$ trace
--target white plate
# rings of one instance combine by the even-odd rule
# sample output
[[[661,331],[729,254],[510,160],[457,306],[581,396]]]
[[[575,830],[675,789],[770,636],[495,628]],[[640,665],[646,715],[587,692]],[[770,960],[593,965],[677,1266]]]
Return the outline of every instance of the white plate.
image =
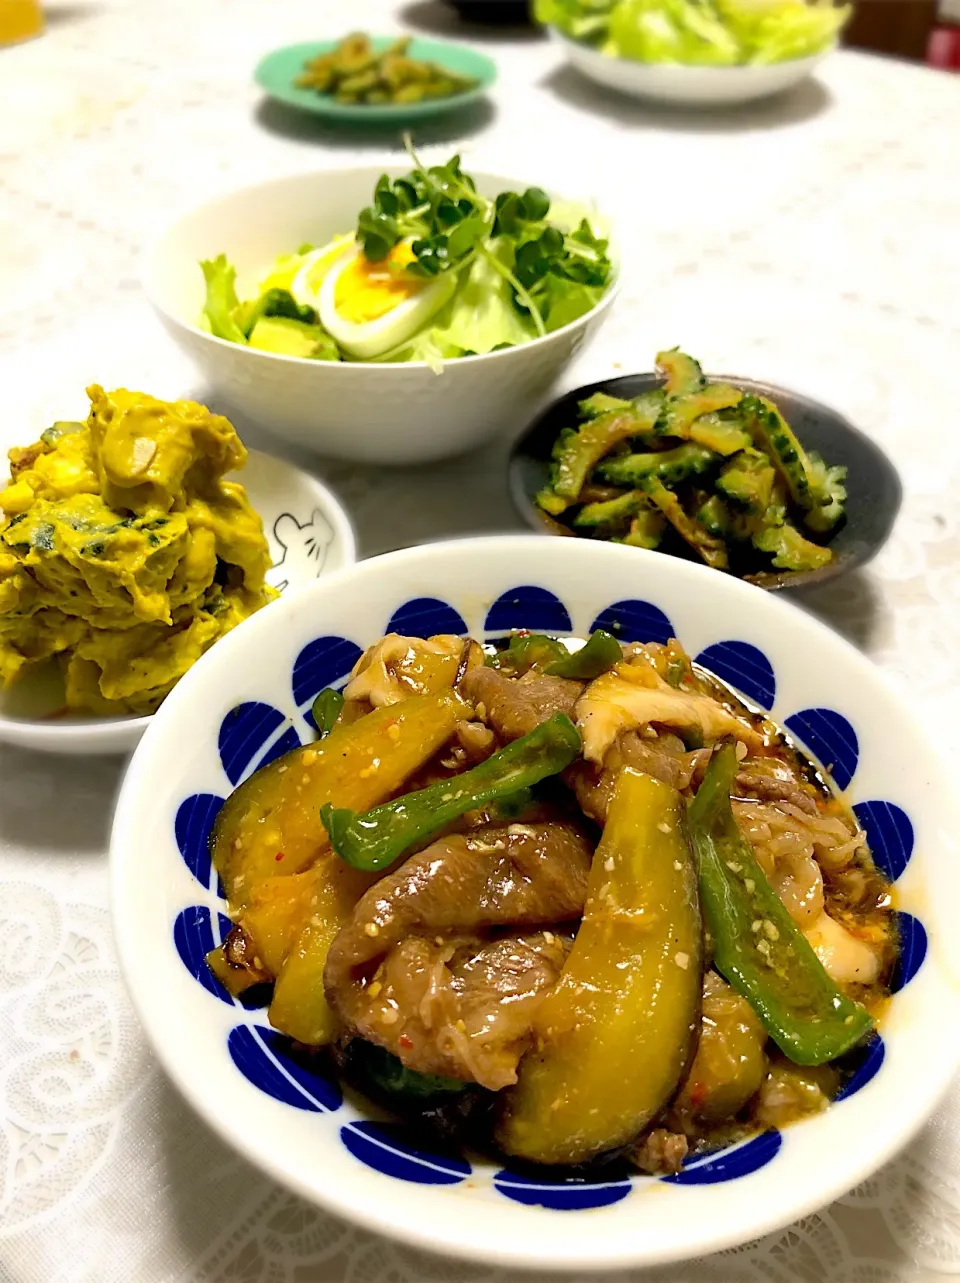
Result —
[[[244,484],[254,509],[261,515],[273,563],[266,579],[284,594],[309,584],[325,573],[351,565],[356,559],[355,537],[347,514],[331,491],[316,478],[284,461],[251,450],[245,468],[229,477]],[[63,684],[56,666],[52,663],[27,674],[10,688],[0,690],[0,740],[30,749],[65,754],[104,754],[129,752],[135,746],[151,718],[133,716],[106,718],[62,713],[64,697]]]
[[[775,95],[793,87],[806,79],[830,50],[805,58],[767,65],[728,66],[722,67],[646,63],[604,55],[593,48],[570,39],[551,27],[550,35],[564,50],[569,60],[579,71],[597,84],[633,97],[666,103],[702,106],[743,103]]]
[[[871,1175],[916,1132],[950,1082],[956,1064],[960,878],[956,841],[960,821],[938,753],[906,704],[861,654],[815,619],[775,596],[706,568],[633,548],[531,535],[449,542],[395,553],[358,564],[255,615],[204,655],[160,708],[133,758],[119,797],[111,843],[112,908],[122,970],[149,1038],[167,1073],[210,1126],[272,1177],[332,1212],[412,1244],[511,1268],[584,1271],[645,1266],[702,1255],[762,1236],[828,1203]],[[638,641],[679,637],[691,654],[751,697],[828,761],[866,826],[876,858],[894,880],[905,941],[901,979],[875,1041],[848,1085],[849,1094],[821,1115],[688,1164],[679,1179],[595,1176],[583,1182],[531,1178],[473,1154],[445,1155],[361,1110],[322,1069],[304,1068],[288,1041],[270,1028],[264,1011],[244,1008],[214,982],[203,957],[229,927],[208,852],[208,833],[223,797],[260,763],[314,736],[306,715],[319,688],[341,682],[362,650],[389,630],[500,636],[515,627],[583,636],[595,623]]]

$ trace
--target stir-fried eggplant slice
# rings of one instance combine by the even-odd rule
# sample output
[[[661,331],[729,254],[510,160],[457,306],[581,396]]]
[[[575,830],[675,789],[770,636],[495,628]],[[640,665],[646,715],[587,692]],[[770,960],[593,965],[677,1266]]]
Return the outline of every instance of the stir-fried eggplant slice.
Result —
[[[587,903],[581,925],[557,987],[545,1002],[537,1019],[538,1044],[521,1063],[517,1085],[505,1093],[496,1139],[505,1152],[530,1160],[552,1164],[577,1164],[629,1143],[657,1116],[674,1094],[694,1056],[699,1025],[702,967],[702,935],[694,861],[686,831],[684,802],[676,791],[644,774],[624,769],[591,868]]]
[[[400,705],[378,709],[351,725],[337,725],[322,741],[290,752],[251,776],[230,795],[217,817],[211,840],[213,859],[231,903],[242,903],[260,880],[302,871],[330,844],[317,810],[322,803],[364,810],[390,796],[450,739],[458,723],[468,718],[469,710],[452,694],[412,697]]]
[[[334,877],[343,877],[340,862],[329,859],[322,864],[290,876],[263,879],[252,888],[245,903],[235,916],[235,924],[224,944],[207,955],[208,963],[231,993],[238,994],[255,984],[274,982],[304,922],[310,916],[320,883],[332,864]],[[365,888],[360,884],[357,895]]]
[[[331,945],[371,880],[346,866],[327,852],[308,914],[304,919],[279,971],[268,1015],[273,1026],[303,1045],[322,1045],[331,1042],[339,1030],[338,1021],[327,1001],[323,983],[324,970]]]
[[[697,1122],[717,1123],[736,1116],[759,1090],[767,1070],[767,1059],[764,1052],[766,1034],[760,1021],[747,1001],[737,993],[713,970],[704,977],[701,1033],[697,1052],[690,1071],[671,1110],[690,1125]]]

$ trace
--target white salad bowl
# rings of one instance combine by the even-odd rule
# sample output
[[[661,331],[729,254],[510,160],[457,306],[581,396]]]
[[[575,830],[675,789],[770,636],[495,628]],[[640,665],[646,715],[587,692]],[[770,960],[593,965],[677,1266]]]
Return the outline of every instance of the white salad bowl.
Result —
[[[226,479],[243,483],[254,509],[261,516],[272,560],[267,582],[284,594],[297,590],[327,573],[354,564],[356,557],[355,535],[345,511],[331,491],[317,479],[286,462],[257,451],[250,451],[245,468]],[[0,692],[0,740],[23,748],[70,755],[120,754],[132,751],[151,719],[147,716],[102,717],[63,711],[63,684],[53,664],[45,664]]]
[[[595,48],[573,40],[551,27],[550,35],[563,49],[569,61],[584,75],[599,85],[636,98],[679,105],[708,107],[744,103],[770,97],[794,87],[807,78],[830,50],[825,50],[809,57],[762,65],[724,66],[703,66],[683,64],[652,64],[604,54]]]
[[[952,1078],[957,1059],[958,913],[957,811],[937,752],[904,701],[860,653],[817,621],[770,594],[704,568],[629,548],[529,535],[450,542],[392,553],[340,572],[249,619],[202,658],[161,707],[135,753],[119,797],[110,846],[113,918],[124,977],[150,1040],[167,1073],[213,1130],[271,1176],[322,1208],[413,1245],[503,1266],[582,1271],[649,1265],[714,1252],[770,1232],[838,1197],[888,1160],[919,1128]],[[529,1174],[471,1153],[445,1153],[342,1092],[337,1081],[270,1027],[265,1014],[230,998],[206,968],[204,956],[230,928],[207,846],[211,825],[224,796],[256,767],[313,736],[306,716],[319,689],[342,682],[361,650],[390,630],[426,635],[454,631],[491,639],[518,627],[582,636],[597,624],[632,639],[664,641],[671,636],[827,760],[866,829],[878,863],[895,883],[902,950],[888,1009],[838,1098],[824,1114],[688,1162],[677,1177],[556,1177]]]
[[[370,204],[375,184],[383,171],[396,178],[409,171],[409,164],[308,173],[251,186],[207,202],[175,221],[157,242],[147,262],[146,289],[166,328],[196,364],[217,394],[272,433],[321,454],[378,464],[417,464],[462,453],[523,422],[531,414],[569,362],[598,329],[616,294],[616,280],[589,314],[542,338],[487,354],[447,361],[439,371],[424,363],[326,362],[274,354],[218,339],[199,326],[205,291],[199,261],[224,253],[237,268],[238,293],[254,292],[258,281],[281,254],[294,252],[304,243],[320,245],[355,228],[359,212]],[[470,170],[480,192],[491,197],[504,190],[522,191],[530,183]]]

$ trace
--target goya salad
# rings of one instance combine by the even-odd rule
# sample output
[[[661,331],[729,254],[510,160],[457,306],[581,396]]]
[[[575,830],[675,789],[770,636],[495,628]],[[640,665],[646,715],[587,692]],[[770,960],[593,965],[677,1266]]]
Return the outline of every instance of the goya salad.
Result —
[[[255,296],[242,300],[237,295],[235,269],[225,256],[200,263],[207,287],[201,323],[218,338],[289,356],[335,361],[425,361],[430,364],[522,344],[564,327],[596,306],[616,276],[607,242],[591,213],[582,206],[552,200],[541,188],[500,192],[493,200],[481,195],[455,155],[447,164],[425,168],[410,148],[415,167],[401,179],[382,176],[354,228],[318,247],[307,245],[278,259],[262,278]]]
[[[765,583],[771,572],[808,572],[821,569],[834,559],[827,542],[845,521],[846,467],[829,465],[814,451],[805,449],[774,402],[725,382],[707,381],[698,362],[676,348],[656,355],[663,384],[628,401],[599,391],[579,403],[580,424],[562,429],[554,444],[548,482],[535,499],[541,510],[572,533],[644,548],[694,555],[709,566]]]
[[[839,5],[830,0],[596,0],[535,0],[535,14],[540,22],[552,26],[573,39],[596,46],[610,56],[648,63],[707,65],[770,64],[812,56],[832,46],[852,11],[851,5]]]

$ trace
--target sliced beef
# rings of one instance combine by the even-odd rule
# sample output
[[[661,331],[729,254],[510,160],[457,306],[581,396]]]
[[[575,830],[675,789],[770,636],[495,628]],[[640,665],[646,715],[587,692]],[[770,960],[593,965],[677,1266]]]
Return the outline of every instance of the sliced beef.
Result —
[[[326,963],[325,984],[336,1007],[338,990],[409,933],[468,933],[496,927],[538,926],[569,921],[582,914],[592,851],[586,836],[568,822],[533,824],[490,825],[442,838],[406,861],[395,873],[383,877],[360,898],[350,921],[335,938]]]
[[[446,1068],[426,1068],[497,1088],[511,1082],[533,1014],[522,995],[547,991],[547,974],[556,979],[564,950],[558,934],[542,932],[532,944],[521,930],[569,922],[583,914],[592,845],[576,827],[565,822],[486,826],[440,839],[368,890],[331,946],[324,975],[327,998],[351,1031],[391,1049],[413,1069],[442,1063]],[[520,928],[512,947],[488,936],[507,928]],[[517,1019],[499,1011],[500,1004],[517,1011]]]
[[[683,1160],[688,1152],[689,1142],[684,1134],[661,1128],[655,1128],[642,1137],[629,1153],[630,1161],[640,1170],[653,1175],[675,1174],[681,1170]]]
[[[542,998],[555,986],[567,952],[567,939],[558,933],[543,931],[486,939],[480,937],[432,938],[417,934],[407,935],[384,956],[371,983],[358,982],[339,992],[340,1009],[353,1032],[393,1052],[409,1069],[476,1082],[494,1091],[515,1082],[517,1063],[529,1044],[531,1028]]]
[[[583,688],[581,683],[531,672],[518,679],[509,678],[493,668],[476,667],[466,673],[460,685],[461,694],[474,706],[479,717],[491,727],[503,741],[519,739],[559,711],[573,718],[574,708]]]
[[[735,788],[739,795],[757,798],[762,801],[789,801],[810,815],[818,814],[815,794],[810,786],[796,776],[788,764],[776,758],[748,758],[742,763],[735,782]]]
[[[668,732],[662,732],[654,738],[647,738],[636,732],[625,732],[608,751],[601,770],[585,762],[578,762],[568,770],[566,778],[573,788],[583,812],[602,825],[605,820],[620,771],[625,767],[639,770],[681,791],[688,788],[705,767],[712,750],[702,749],[688,752],[680,738]]]

